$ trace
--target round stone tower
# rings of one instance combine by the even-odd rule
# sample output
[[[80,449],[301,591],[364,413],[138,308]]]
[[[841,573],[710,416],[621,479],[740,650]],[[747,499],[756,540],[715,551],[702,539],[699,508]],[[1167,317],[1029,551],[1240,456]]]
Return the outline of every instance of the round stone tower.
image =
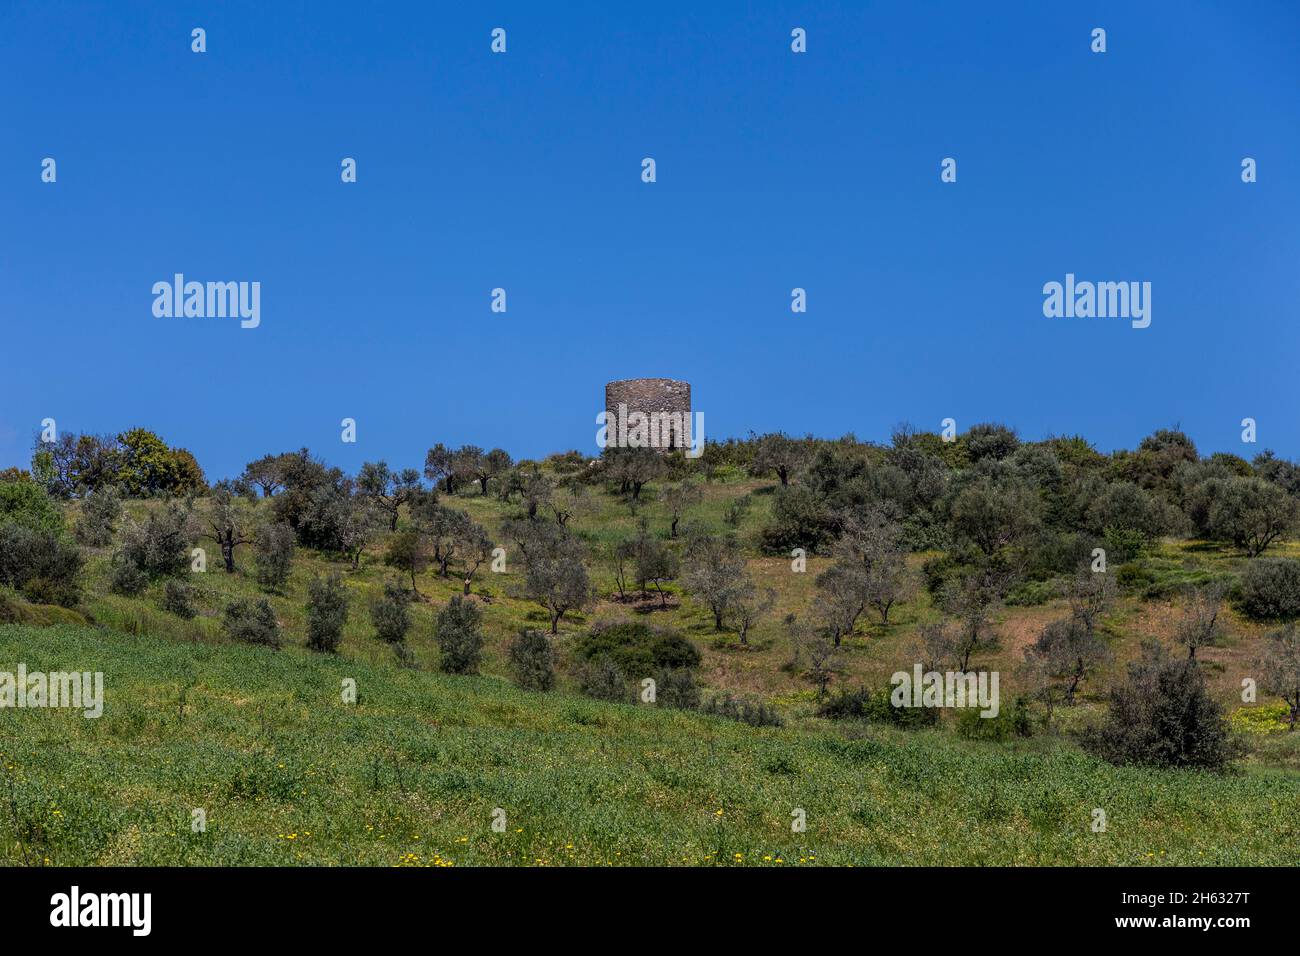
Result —
[[[609,447],[651,447],[662,452],[678,449],[687,450],[691,445],[691,386],[687,382],[664,378],[640,378],[611,382],[606,385],[605,398]]]

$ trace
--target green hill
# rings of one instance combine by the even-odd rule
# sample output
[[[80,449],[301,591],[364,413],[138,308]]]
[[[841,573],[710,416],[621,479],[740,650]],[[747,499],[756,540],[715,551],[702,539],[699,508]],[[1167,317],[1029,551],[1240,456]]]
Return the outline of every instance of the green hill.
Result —
[[[941,731],[906,732],[874,727],[757,729],[694,713],[604,704],[564,695],[529,694],[490,677],[452,677],[340,657],[173,640],[59,623],[51,627],[0,625],[0,670],[102,670],[106,710],[97,720],[66,710],[7,710],[0,714],[0,838],[7,864],[607,865],[1036,864],[1292,864],[1300,835],[1300,783],[1292,774],[1255,767],[1227,776],[1111,767],[1049,737],[1001,745],[966,741]],[[358,702],[343,703],[343,680],[356,680]],[[1093,808],[1106,811],[1106,832],[1092,832]],[[806,811],[807,832],[791,832],[795,809]],[[191,832],[194,809],[206,812],[206,832]],[[491,828],[495,808],[506,811],[504,833]]]

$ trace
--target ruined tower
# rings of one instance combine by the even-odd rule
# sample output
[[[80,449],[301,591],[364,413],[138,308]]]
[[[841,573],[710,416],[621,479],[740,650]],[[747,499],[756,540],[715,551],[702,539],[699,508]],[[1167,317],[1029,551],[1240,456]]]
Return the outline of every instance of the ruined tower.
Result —
[[[664,378],[640,378],[611,382],[606,385],[605,396],[609,446],[650,446],[663,453],[674,449],[689,450],[691,443],[691,386],[687,382]]]

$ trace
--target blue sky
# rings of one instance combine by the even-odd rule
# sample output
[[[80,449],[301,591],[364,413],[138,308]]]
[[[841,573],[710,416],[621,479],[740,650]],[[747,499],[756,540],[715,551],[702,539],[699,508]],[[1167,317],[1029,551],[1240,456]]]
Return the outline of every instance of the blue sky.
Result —
[[[418,467],[431,443],[501,445],[517,456],[593,446],[606,380],[645,375],[689,379],[710,438],[779,429],[885,440],[893,423],[1006,421],[1028,438],[1080,432],[1107,451],[1177,422],[1205,449],[1300,456],[1295,390],[1300,274],[1300,5],[1291,2],[995,3],[566,3],[560,4],[7,2],[0,6],[0,290],[0,466],[24,464],[41,418],[75,431],[111,432],[141,424],[194,451],[211,478],[235,473],[252,457],[305,445],[348,470],[371,458]],[[1045,319],[1041,287],[1070,271],[1082,279],[1151,281],[1152,327],[1137,331],[1120,319]],[[179,271],[189,279],[261,281],[261,327],[247,331],[231,319],[155,319],[151,286]],[[1239,422],[1258,420],[1259,445],[1242,445]],[[341,158],[357,158],[358,183],[340,183]],[[507,289],[508,313],[489,311],[491,288]],[[790,289],[807,289],[808,313],[790,312]],[[490,53],[490,30],[506,28],[508,53]],[[807,29],[808,53],[790,52],[791,28]],[[341,418],[357,419],[357,444],[340,442]],[[957,159],[958,182],[940,183],[940,160]],[[57,159],[58,183],[40,182],[41,159]],[[1258,160],[1258,183],[1240,182],[1244,156]],[[1107,53],[1089,51],[1092,28],[1107,29]],[[190,52],[194,26],[207,29],[207,53]],[[645,156],[656,158],[657,183],[640,182]]]

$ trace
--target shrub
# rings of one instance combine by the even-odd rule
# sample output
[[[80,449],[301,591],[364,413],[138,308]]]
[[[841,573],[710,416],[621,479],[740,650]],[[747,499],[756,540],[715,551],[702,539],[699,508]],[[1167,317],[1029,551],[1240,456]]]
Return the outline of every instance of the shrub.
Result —
[[[143,522],[127,522],[116,558],[130,564],[148,577],[179,575],[188,569],[190,558],[189,550],[193,535],[190,512],[176,503],[171,503],[150,511]]]
[[[198,591],[191,585],[177,579],[170,579],[165,583],[161,605],[163,609],[184,619],[192,619],[198,614],[194,602]]]
[[[122,500],[112,487],[106,487],[85,497],[82,502],[80,515],[75,528],[75,535],[78,542],[89,547],[104,547],[112,543],[115,527],[122,514]]]
[[[755,702],[733,698],[730,693],[719,696],[714,696],[704,701],[699,708],[702,713],[740,722],[756,727],[770,726],[779,727],[784,725],[784,721],[775,709],[762,701]]]
[[[1104,532],[1104,537],[1107,561],[1116,564],[1123,564],[1136,559],[1142,555],[1148,543],[1148,536],[1139,530],[1111,527],[1107,527]]]
[[[516,684],[522,688],[544,692],[552,690],[555,684],[554,652],[548,637],[540,631],[524,628],[509,645],[509,657]]]
[[[966,566],[954,556],[947,554],[943,554],[926,560],[923,564],[921,570],[926,590],[935,598],[940,597],[948,587],[950,581],[959,580],[967,570]]]
[[[413,653],[405,642],[401,642],[392,645],[398,660],[399,667],[408,668],[416,668],[416,661]]]
[[[1019,438],[1013,430],[999,423],[981,423],[973,426],[960,438],[966,445],[972,462],[990,458],[1000,460],[1009,457],[1017,450],[1020,444]]]
[[[115,564],[110,579],[110,590],[114,593],[125,596],[136,596],[142,593],[149,584],[149,579],[147,575],[133,564],[124,561],[120,561]]]
[[[603,653],[587,663],[582,672],[581,691],[583,695],[599,700],[620,703],[628,703],[632,701],[626,677],[612,656],[607,653]]]
[[[1256,558],[1247,563],[1241,586],[1241,609],[1247,616],[1259,620],[1289,619],[1300,616],[1300,561],[1293,559]]]
[[[437,639],[441,653],[440,667],[443,672],[453,674],[473,674],[477,672],[482,653],[483,639],[479,629],[482,615],[477,603],[455,594],[437,616]]]
[[[751,494],[746,494],[730,500],[725,508],[723,518],[726,523],[734,528],[738,528],[752,508],[753,498]]]
[[[939,709],[930,707],[894,707],[891,698],[893,689],[889,687],[873,690],[863,687],[854,690],[843,689],[836,695],[828,699],[818,710],[818,716],[833,720],[854,719],[912,728],[936,725],[939,719]]]
[[[308,585],[307,620],[307,646],[316,651],[331,653],[337,652],[348,616],[349,598],[345,587],[337,573],[326,577],[316,577]]]
[[[0,583],[22,591],[31,601],[69,606],[76,604],[80,596],[80,575],[84,559],[76,547],[62,535],[54,531],[37,529],[15,523],[0,524]]]
[[[624,675],[638,678],[649,677],[661,669],[691,668],[700,665],[700,653],[691,642],[675,632],[656,629],[641,621],[598,624],[577,640],[575,647],[578,656],[590,662],[601,656],[608,655]]]
[[[295,538],[293,530],[287,523],[280,522],[266,526],[257,536],[255,548],[256,577],[260,586],[269,591],[279,591],[286,583],[290,575],[295,549]]]
[[[699,690],[695,682],[692,670],[685,668],[661,669],[656,676],[656,704],[661,707],[685,710],[694,710],[699,707],[700,699]]]
[[[1033,727],[1027,702],[1024,698],[1016,697],[1010,708],[1002,708],[996,716],[983,717],[978,709],[966,708],[959,711],[957,716],[956,729],[960,736],[971,739],[1002,742],[1015,737],[1028,737],[1033,735]]]
[[[1136,764],[1170,768],[1193,768],[1222,771],[1240,751],[1230,736],[1220,706],[1210,697],[1200,665],[1193,659],[1172,659],[1161,645],[1150,642],[1144,645],[1142,660],[1130,665],[1127,680],[1112,689],[1108,715],[1103,724],[1083,734],[1085,748],[1114,764]]]
[[[383,594],[373,599],[370,606],[371,621],[379,638],[391,645],[403,645],[410,626],[409,605],[413,596],[411,591],[398,582],[389,582],[384,585]]]
[[[1063,588],[1062,584],[1057,580],[1042,580],[1038,581],[1025,581],[1018,584],[1009,589],[1003,603],[1011,606],[1038,606],[1046,603],[1061,595]]]
[[[278,649],[281,645],[281,632],[272,607],[266,599],[243,599],[226,604],[223,616],[223,630],[227,637],[239,642],[272,647]]]
[[[1140,594],[1145,599],[1161,600],[1176,597],[1190,589],[1203,588],[1219,582],[1230,583],[1234,578],[1226,573],[1188,566],[1184,561],[1152,556],[1146,556],[1120,566],[1117,573],[1117,582],[1123,589]]]
[[[811,489],[801,486],[780,487],[773,498],[771,522],[761,530],[760,543],[763,552],[770,554],[788,554],[793,548],[802,547],[809,553],[825,553],[834,537],[836,525],[835,518],[823,497]]]
[[[52,501],[44,488],[35,482],[28,480],[0,482],[0,524],[16,524],[33,531],[60,532],[64,526],[62,513],[56,503]]]

